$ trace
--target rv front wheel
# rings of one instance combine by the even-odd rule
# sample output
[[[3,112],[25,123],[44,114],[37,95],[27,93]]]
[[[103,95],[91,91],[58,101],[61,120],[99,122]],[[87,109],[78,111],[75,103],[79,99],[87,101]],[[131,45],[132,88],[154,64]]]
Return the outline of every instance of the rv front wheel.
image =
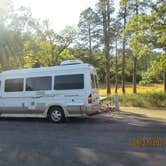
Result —
[[[62,109],[59,107],[52,107],[49,111],[48,116],[50,121],[54,123],[59,123],[64,121],[65,119],[64,113]]]

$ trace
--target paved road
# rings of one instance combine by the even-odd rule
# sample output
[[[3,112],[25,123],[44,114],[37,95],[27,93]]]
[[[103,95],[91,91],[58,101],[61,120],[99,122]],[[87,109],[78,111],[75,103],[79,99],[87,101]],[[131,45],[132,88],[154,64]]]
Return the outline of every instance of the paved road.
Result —
[[[146,138],[151,139],[162,138],[166,139],[166,123],[163,123],[156,120],[148,119],[139,115],[121,112],[121,113],[113,113],[102,114],[86,119],[74,119],[67,123],[61,124],[52,124],[45,120],[33,119],[0,119],[0,166],[52,166],[50,165],[58,166],[65,165],[70,166],[89,165],[108,166],[106,165],[121,166],[125,165],[136,166],[144,165],[149,166],[164,166],[166,163],[166,148],[153,148],[155,147],[137,148],[132,146],[131,141],[138,138],[142,139]]]

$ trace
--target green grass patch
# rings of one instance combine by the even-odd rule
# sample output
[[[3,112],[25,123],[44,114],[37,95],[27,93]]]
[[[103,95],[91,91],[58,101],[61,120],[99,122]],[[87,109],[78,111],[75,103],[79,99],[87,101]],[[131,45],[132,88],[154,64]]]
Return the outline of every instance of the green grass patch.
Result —
[[[125,106],[142,107],[159,107],[166,108],[166,93],[160,92],[147,92],[149,93],[145,93],[129,94],[125,94],[125,95],[123,94],[119,95],[119,102],[121,106]],[[113,96],[110,96],[106,99],[108,103],[108,101],[109,101],[113,102],[114,100],[114,96],[112,95]],[[106,102],[105,100],[104,103]]]

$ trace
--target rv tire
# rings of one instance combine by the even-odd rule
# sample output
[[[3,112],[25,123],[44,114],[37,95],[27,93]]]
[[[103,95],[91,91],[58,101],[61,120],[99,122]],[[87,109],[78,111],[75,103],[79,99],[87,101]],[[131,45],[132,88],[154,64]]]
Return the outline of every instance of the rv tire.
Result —
[[[56,123],[64,122],[65,120],[65,116],[62,108],[58,107],[54,106],[56,107],[51,107],[48,113],[48,117],[51,122]]]

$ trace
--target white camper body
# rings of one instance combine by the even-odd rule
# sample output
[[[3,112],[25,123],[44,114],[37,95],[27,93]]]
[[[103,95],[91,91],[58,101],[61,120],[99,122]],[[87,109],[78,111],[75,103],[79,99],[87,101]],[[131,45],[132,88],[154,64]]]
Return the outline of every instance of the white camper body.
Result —
[[[96,71],[94,67],[88,64],[80,63],[80,61],[67,61],[62,63],[62,65],[58,66],[27,69],[14,70],[2,72],[0,75],[0,117],[37,117],[44,118],[49,117],[53,122],[57,122],[62,121],[62,117],[83,117],[88,115],[99,110],[99,101],[97,79],[97,75]]]

